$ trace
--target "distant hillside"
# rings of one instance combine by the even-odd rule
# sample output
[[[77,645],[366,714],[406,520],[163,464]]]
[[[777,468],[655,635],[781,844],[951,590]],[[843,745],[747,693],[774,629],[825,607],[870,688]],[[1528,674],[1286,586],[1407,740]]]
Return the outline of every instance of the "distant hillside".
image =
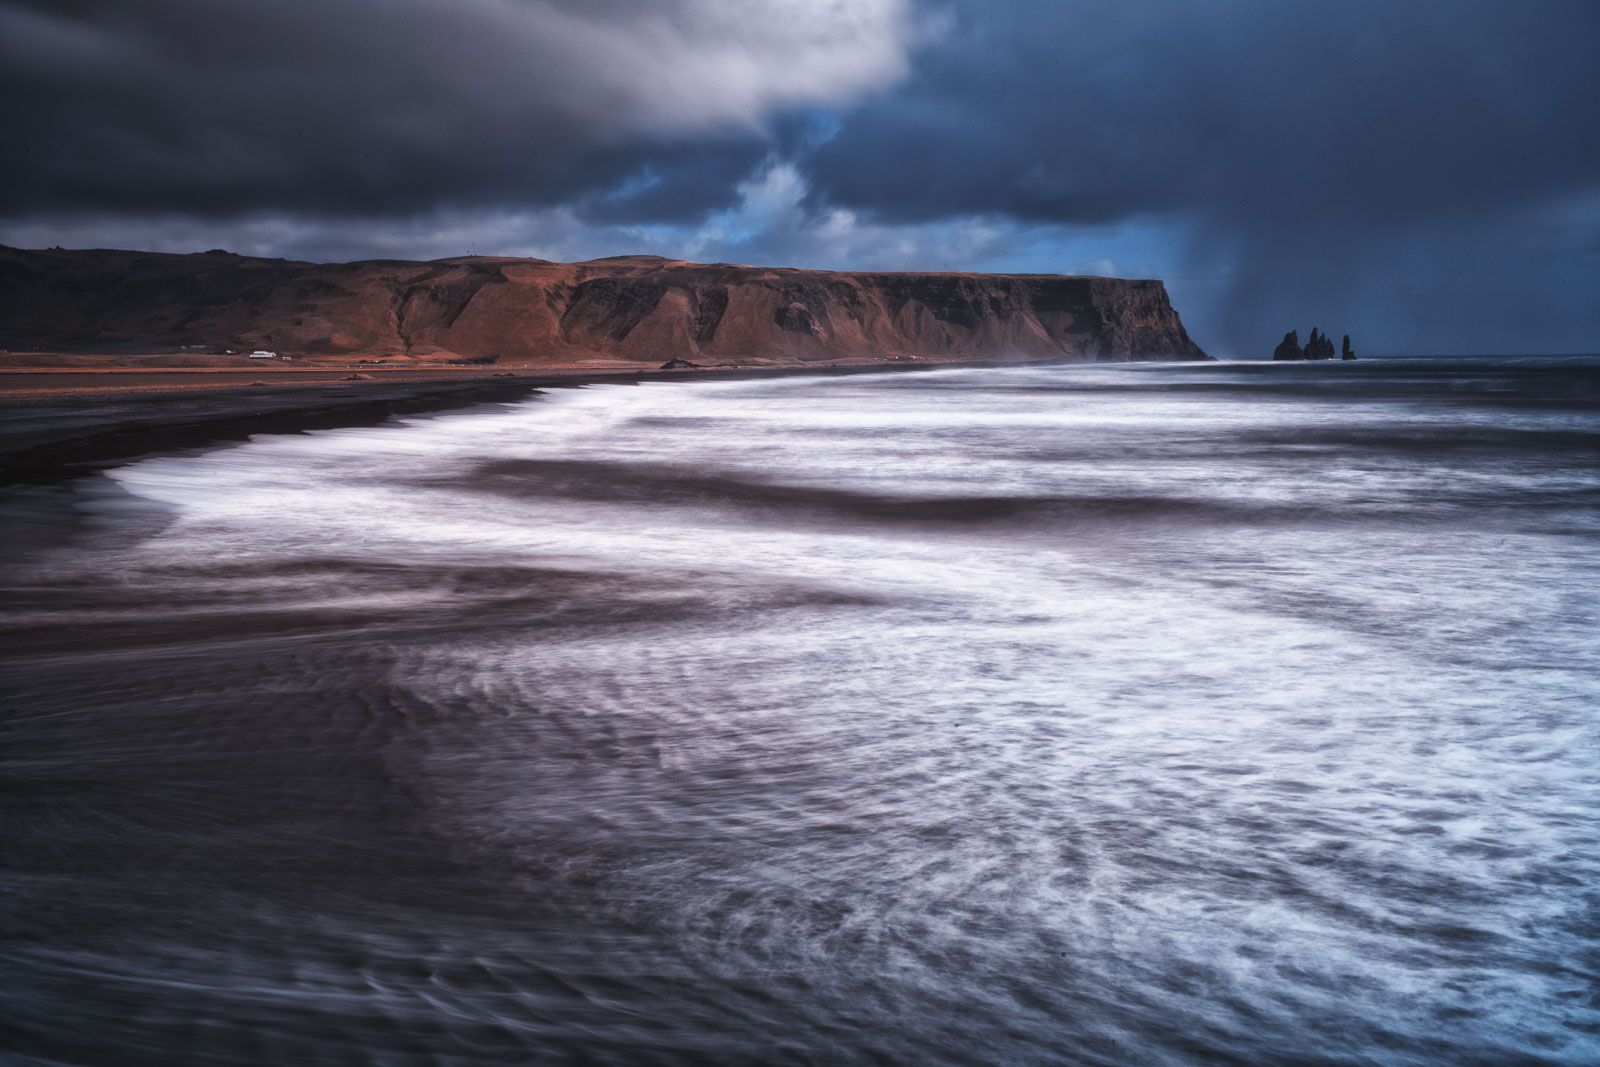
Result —
[[[423,262],[381,261],[329,264],[251,258],[218,251],[189,255],[110,251],[18,250],[0,246],[0,347],[86,351],[150,351],[187,346],[265,348],[296,356],[403,358],[413,361],[479,360],[531,366],[626,361],[648,366],[679,358],[707,365],[867,361],[889,357],[944,359],[1201,359],[1159,281],[1040,275],[844,272],[693,263],[640,255],[566,264],[530,259],[476,257]]]

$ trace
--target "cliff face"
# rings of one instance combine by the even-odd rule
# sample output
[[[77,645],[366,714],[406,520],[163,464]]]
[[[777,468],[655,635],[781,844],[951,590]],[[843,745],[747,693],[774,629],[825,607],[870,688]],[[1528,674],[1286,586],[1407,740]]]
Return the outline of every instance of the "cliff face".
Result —
[[[290,355],[388,357],[421,361],[471,359],[523,366],[625,361],[652,366],[677,357],[708,365],[868,361],[885,358],[1130,360],[1207,358],[1188,336],[1159,281],[1037,275],[835,272],[682,262],[640,256],[561,264],[538,260],[478,257],[427,262],[376,261],[331,264],[255,259],[219,252],[179,255],[100,251],[26,251],[0,248],[0,347],[114,351],[183,346],[266,348]]]

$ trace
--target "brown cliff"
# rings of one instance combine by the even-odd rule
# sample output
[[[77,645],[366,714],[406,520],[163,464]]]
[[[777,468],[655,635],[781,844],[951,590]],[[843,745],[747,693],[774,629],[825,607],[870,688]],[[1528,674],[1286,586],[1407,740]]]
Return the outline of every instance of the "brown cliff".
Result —
[[[0,247],[0,347],[65,351],[142,352],[195,348],[271,349],[285,355],[346,360],[359,356],[409,362],[493,362],[504,365],[659,364],[676,358],[704,365],[782,365],[883,360],[1206,359],[1185,331],[1160,281],[1041,275],[843,272],[693,263],[639,255],[568,264],[531,259],[475,257],[424,262],[381,261],[329,264],[250,258],[219,251],[184,255],[110,251],[26,251]]]

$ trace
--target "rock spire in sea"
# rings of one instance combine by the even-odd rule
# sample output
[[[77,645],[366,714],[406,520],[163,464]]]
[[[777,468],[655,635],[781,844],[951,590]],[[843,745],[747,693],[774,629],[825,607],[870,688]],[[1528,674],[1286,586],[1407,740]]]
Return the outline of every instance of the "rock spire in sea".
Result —
[[[1336,358],[1334,345],[1330,337],[1314,326],[1303,349],[1299,344],[1297,330],[1289,331],[1275,349],[1272,356],[1275,361],[1317,360],[1331,360]],[[1353,361],[1356,357],[1348,335],[1343,336],[1342,359]]]

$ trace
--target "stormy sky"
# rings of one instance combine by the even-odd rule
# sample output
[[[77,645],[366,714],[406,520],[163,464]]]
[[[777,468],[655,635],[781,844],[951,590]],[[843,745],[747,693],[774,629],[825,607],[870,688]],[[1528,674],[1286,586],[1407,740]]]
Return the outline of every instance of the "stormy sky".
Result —
[[[1165,277],[1196,340],[1219,356],[1264,356],[1287,328],[1349,331],[1368,352],[1600,351],[1600,2],[1586,0],[585,0],[0,0],[0,56],[7,177],[0,185],[0,243],[237,252],[314,259],[512,254],[567,260],[640,251],[705,260],[848,268],[1018,270]]]

